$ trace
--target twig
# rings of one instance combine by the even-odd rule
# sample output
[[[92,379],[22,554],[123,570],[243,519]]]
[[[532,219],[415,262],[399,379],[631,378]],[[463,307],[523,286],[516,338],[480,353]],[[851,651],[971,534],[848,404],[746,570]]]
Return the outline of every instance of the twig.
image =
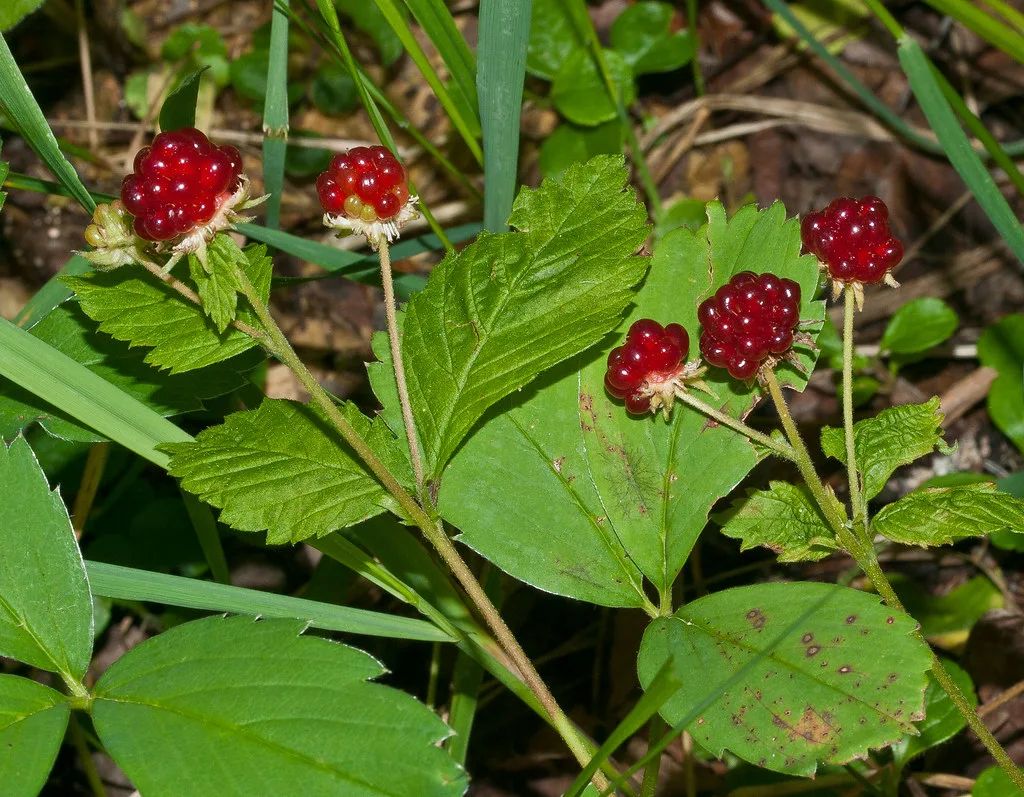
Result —
[[[940,396],[940,405],[945,417],[945,423],[947,424],[961,417],[977,403],[986,397],[992,384],[1000,373],[995,369],[987,366],[983,366],[976,369],[966,376],[953,384]]]
[[[991,713],[1005,704],[1024,694],[1024,680],[1022,680],[1002,692],[994,698],[977,708],[977,716],[984,717]]]
[[[88,30],[84,10],[84,0],[75,0],[75,9],[78,32],[78,46],[82,77],[84,99],[87,119],[89,123],[88,134],[91,149],[95,152],[99,146],[99,141],[95,125],[96,117],[92,66]]]

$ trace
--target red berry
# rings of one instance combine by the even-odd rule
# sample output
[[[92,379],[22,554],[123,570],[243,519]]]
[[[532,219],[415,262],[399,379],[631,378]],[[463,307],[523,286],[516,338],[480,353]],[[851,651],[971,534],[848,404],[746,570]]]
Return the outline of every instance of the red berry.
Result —
[[[686,331],[678,324],[670,324],[664,327],[651,319],[640,319],[632,324],[627,333],[625,343],[613,349],[608,355],[605,388],[613,397],[625,400],[626,409],[632,414],[645,414],[651,409],[651,396],[643,391],[648,382],[662,382],[670,380],[677,375],[688,353],[689,341]]]
[[[782,355],[792,346],[795,328],[799,322],[800,286],[793,281],[768,273],[739,272],[711,297],[700,304],[697,314],[703,328],[699,343],[702,356],[711,365],[726,368],[733,378],[745,380],[752,379],[769,355]]]
[[[241,157],[237,149],[231,146],[216,147],[200,130],[188,128],[157,134],[151,146],[142,148],[135,156],[133,170],[122,182],[121,199],[129,213],[135,217],[133,224],[136,234],[147,240],[164,241],[189,233],[212,220],[223,203],[239,186],[242,169]]]
[[[321,204],[326,213],[334,215],[347,215],[345,201],[352,195],[359,200],[357,207],[370,206],[380,220],[386,221],[395,217],[409,197],[406,174],[404,168],[387,148],[380,146],[367,147],[356,147],[333,158],[328,168],[317,180],[317,188]]]
[[[882,281],[903,257],[903,245],[892,233],[888,224],[888,208],[879,197],[870,196],[857,200],[846,197],[835,199],[824,209],[807,214],[802,220],[801,231],[804,251],[815,255],[824,265],[833,279],[843,283],[854,282],[870,284]]]

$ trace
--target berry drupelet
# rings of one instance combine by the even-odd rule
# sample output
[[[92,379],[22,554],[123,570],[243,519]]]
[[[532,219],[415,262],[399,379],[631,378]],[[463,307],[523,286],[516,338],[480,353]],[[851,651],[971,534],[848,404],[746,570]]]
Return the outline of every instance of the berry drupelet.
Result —
[[[625,343],[609,352],[604,383],[609,395],[624,400],[626,409],[633,414],[640,415],[662,409],[667,417],[674,397],[684,390],[688,382],[700,387],[699,378],[703,372],[693,364],[686,364],[685,359],[689,351],[689,335],[681,325],[673,323],[664,326],[650,319],[641,319],[632,324],[627,333]]]
[[[158,134],[151,145],[140,150],[134,160],[133,172],[124,178],[121,189],[121,200],[126,210],[134,217],[133,229],[139,237],[148,241],[161,242],[188,237],[193,233],[209,226],[211,234],[227,226],[229,221],[223,217],[244,199],[241,155],[234,146],[215,146],[199,129],[187,128]]]
[[[816,255],[833,281],[836,292],[846,284],[860,285],[884,282],[896,286],[890,272],[903,258],[903,246],[889,228],[887,207],[879,197],[869,196],[858,200],[845,197],[836,199],[823,209],[808,214],[802,219],[801,230],[804,251]]]
[[[700,304],[697,316],[703,328],[699,343],[702,356],[711,365],[725,368],[734,379],[752,380],[764,363],[771,360],[771,364],[791,350],[799,321],[801,292],[797,282],[768,273],[760,274],[745,271],[737,274],[712,296]]]
[[[405,169],[388,149],[382,146],[360,147],[334,157],[326,171],[319,175],[316,184],[320,202],[326,214],[325,223],[345,231],[365,234],[372,242],[382,236],[390,241],[397,236],[399,226],[414,215]]]

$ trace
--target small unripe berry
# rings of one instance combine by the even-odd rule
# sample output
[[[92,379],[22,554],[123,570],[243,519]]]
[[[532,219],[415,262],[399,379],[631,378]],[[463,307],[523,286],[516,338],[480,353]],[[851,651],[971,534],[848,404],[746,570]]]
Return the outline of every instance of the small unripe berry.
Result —
[[[333,158],[327,170],[318,177],[316,184],[321,204],[325,212],[331,215],[342,215],[367,222],[391,220],[397,216],[409,195],[404,168],[386,147],[379,146],[354,148]],[[357,200],[359,204],[352,203],[352,199]]]

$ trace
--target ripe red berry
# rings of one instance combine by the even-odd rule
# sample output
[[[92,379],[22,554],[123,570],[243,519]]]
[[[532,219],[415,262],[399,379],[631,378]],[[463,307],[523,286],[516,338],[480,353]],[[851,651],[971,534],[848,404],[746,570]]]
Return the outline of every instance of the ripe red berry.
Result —
[[[632,414],[645,414],[652,408],[653,386],[663,383],[670,383],[679,376],[689,349],[689,337],[684,328],[678,324],[672,323],[664,326],[650,319],[642,319],[633,323],[628,330],[625,343],[609,352],[604,386],[613,397],[624,399],[626,408]]]
[[[354,148],[333,158],[327,170],[318,176],[316,183],[321,204],[325,212],[332,215],[341,215],[366,222],[391,220],[397,215],[409,196],[405,169],[387,148],[380,146]]]
[[[725,368],[733,378],[747,380],[752,379],[768,357],[784,355],[793,344],[795,330],[799,322],[800,288],[796,282],[768,273],[758,274],[746,271],[737,274],[698,307],[698,319],[703,327],[700,342],[701,355],[712,365]]]
[[[835,199],[824,209],[807,214],[802,220],[801,229],[804,250],[817,256],[833,279],[839,282],[869,284],[881,282],[903,257],[903,245],[891,232],[888,223],[888,208],[879,197],[869,196],[858,200],[846,197]]]
[[[124,178],[121,189],[121,200],[128,212],[134,216],[133,229],[140,238],[153,241],[165,241],[188,233],[212,220],[221,206],[239,187],[242,169],[241,157],[235,146],[214,146],[201,131],[192,128],[157,134],[151,145],[140,150],[134,158],[133,172]]]

